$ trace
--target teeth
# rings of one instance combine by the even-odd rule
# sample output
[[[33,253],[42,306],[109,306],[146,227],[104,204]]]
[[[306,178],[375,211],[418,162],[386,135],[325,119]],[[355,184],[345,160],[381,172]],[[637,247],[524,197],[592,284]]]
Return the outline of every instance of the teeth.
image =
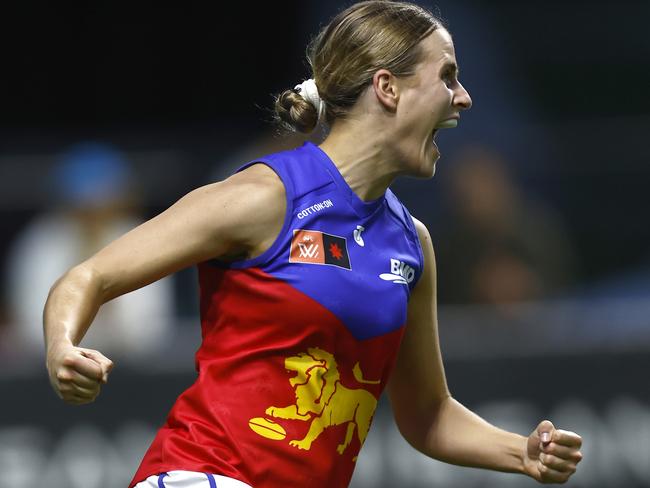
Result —
[[[437,129],[451,128],[455,128],[458,124],[458,120],[456,119],[449,119],[444,121],[443,121],[436,126]]]

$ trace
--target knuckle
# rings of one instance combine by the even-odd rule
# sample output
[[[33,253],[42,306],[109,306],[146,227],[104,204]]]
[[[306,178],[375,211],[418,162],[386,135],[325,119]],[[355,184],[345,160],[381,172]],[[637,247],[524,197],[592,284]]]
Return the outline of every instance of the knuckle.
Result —
[[[76,356],[72,354],[66,354],[62,360],[62,364],[66,366],[73,366],[76,362]]]
[[[66,371],[65,370],[61,370],[56,373],[56,379],[61,382],[69,382],[71,378],[70,374]]]
[[[96,395],[98,391],[98,388],[94,387],[90,388],[79,388],[78,393],[79,394],[87,397]]]

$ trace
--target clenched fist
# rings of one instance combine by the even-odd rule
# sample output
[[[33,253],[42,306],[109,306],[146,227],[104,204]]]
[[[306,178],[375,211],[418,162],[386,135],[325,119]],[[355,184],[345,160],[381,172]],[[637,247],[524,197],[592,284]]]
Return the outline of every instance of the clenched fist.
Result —
[[[582,440],[580,436],[572,432],[556,429],[550,421],[546,420],[541,422],[528,438],[526,448],[525,464],[527,473],[536,480],[543,483],[565,483],[576,470],[577,465],[582,458],[581,448]]]
[[[109,374],[113,367],[113,362],[97,351],[70,345],[66,345],[48,351],[47,362],[47,367],[51,384],[58,396],[68,403],[78,405],[93,402],[98,395],[102,384],[107,382]]]

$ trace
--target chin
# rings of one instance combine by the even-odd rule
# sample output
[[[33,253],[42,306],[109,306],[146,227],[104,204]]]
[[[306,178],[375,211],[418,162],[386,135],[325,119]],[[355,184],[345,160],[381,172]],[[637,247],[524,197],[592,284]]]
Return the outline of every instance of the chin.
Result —
[[[430,156],[426,157],[426,158],[419,167],[417,172],[413,176],[417,178],[426,179],[430,179],[435,175],[437,162],[439,160],[440,156],[437,150],[434,150],[434,153],[432,157]]]
[[[440,156],[438,149],[431,144],[420,148],[417,152],[411,152],[410,154],[405,152],[396,157],[402,161],[403,170],[400,173],[405,176],[421,179],[428,179],[434,176],[436,164]]]
[[[416,171],[412,172],[406,174],[406,176],[412,177],[418,179],[431,179],[435,175],[436,167],[435,163],[432,165],[428,165],[427,167],[423,167]]]

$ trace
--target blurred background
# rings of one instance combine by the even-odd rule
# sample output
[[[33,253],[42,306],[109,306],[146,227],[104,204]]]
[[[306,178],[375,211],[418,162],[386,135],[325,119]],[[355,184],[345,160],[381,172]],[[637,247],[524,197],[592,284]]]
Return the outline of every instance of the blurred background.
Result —
[[[106,305],[83,344],[106,352],[118,365],[97,403],[81,407],[64,406],[49,387],[42,353],[41,312],[50,285],[68,268],[140,222],[155,215],[195,187],[224,178],[239,165],[264,154],[300,144],[300,137],[278,137],[270,121],[273,95],[309,77],[303,50],[311,36],[348,2],[176,3],[172,8],[149,2],[55,3],[33,0],[4,5],[0,32],[3,74],[0,80],[0,460],[0,488],[33,487],[45,478],[50,488],[126,487],[154,433],[178,394],[193,382],[193,356],[200,339],[195,269],[188,269]],[[449,385],[454,396],[495,424],[527,435],[542,417],[583,435],[585,459],[568,487],[650,487],[650,238],[648,186],[650,174],[650,41],[647,35],[649,1],[512,1],[446,0],[423,4],[442,15],[453,34],[463,82],[475,102],[458,128],[438,135],[442,155],[434,180],[400,180],[392,187],[414,214],[428,225],[436,248],[439,271],[440,333]],[[416,454],[399,436],[383,398],[353,480],[352,487],[525,487],[537,485],[525,478],[445,465]]]

